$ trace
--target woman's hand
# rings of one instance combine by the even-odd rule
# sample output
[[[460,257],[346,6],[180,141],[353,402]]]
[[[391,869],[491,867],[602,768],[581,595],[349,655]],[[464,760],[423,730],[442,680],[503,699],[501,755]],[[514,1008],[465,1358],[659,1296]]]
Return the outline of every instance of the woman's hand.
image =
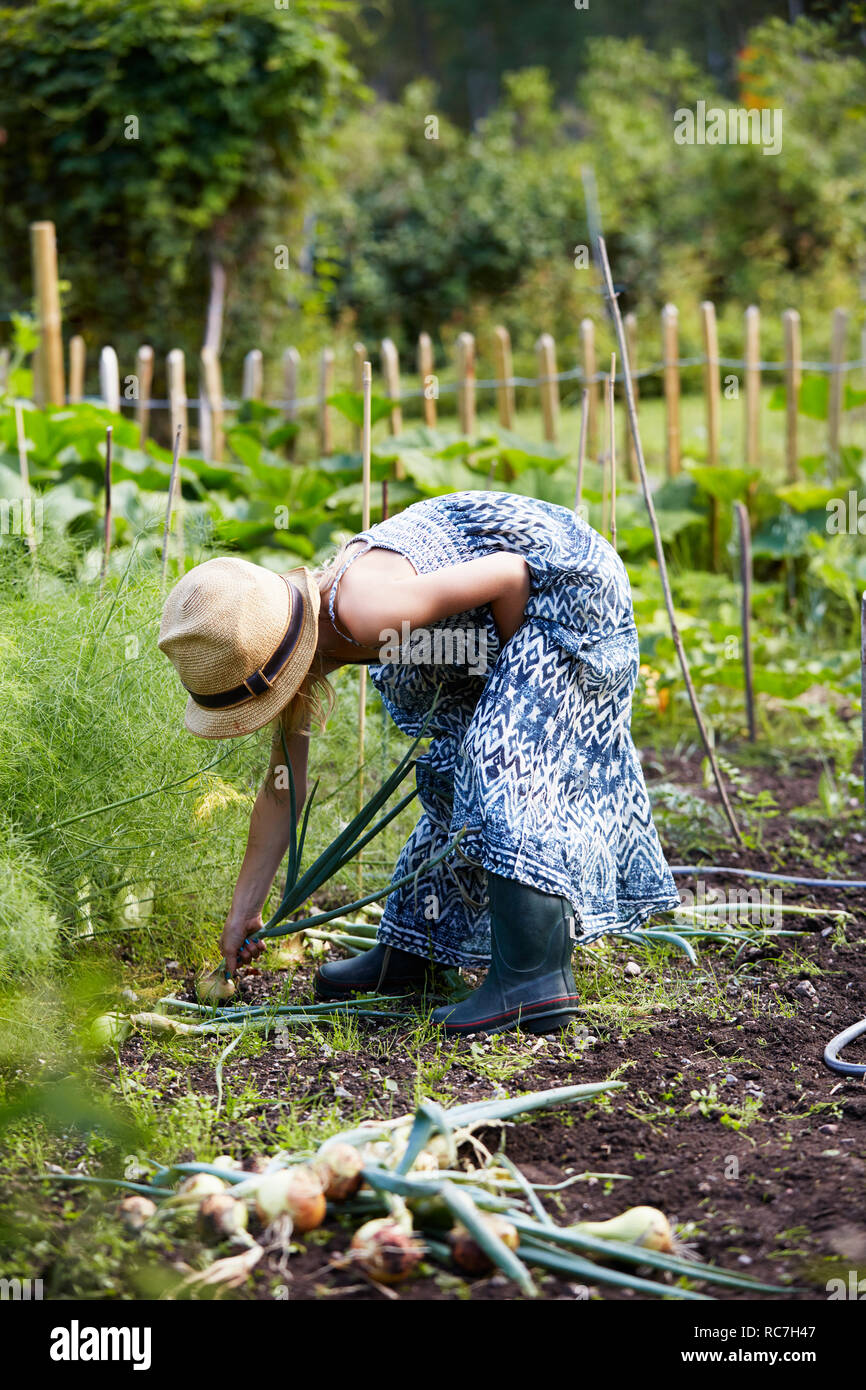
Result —
[[[263,953],[265,946],[265,942],[249,940],[264,926],[261,913],[242,915],[230,913],[220,937],[220,944],[229,974],[234,974],[239,965],[245,965],[250,963]]]

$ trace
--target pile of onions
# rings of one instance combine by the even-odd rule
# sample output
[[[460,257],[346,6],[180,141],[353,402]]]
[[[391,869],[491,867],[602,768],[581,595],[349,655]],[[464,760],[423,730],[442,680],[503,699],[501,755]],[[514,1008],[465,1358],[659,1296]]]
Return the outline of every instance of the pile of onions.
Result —
[[[411,1223],[400,1217],[391,1216],[368,1221],[357,1230],[350,1244],[351,1259],[372,1279],[382,1284],[393,1284],[401,1282],[413,1273],[419,1264],[425,1248],[413,1235]]]
[[[254,1190],[256,1211],[263,1224],[269,1225],[286,1215],[290,1216],[294,1231],[301,1233],[320,1227],[324,1219],[326,1210],[326,1199],[320,1178],[311,1168],[304,1164],[264,1174]]]
[[[494,1266],[494,1262],[470,1232],[460,1223],[456,1223],[450,1234],[450,1243],[453,1257],[456,1264],[465,1271],[472,1274],[483,1274],[489,1272]],[[519,1238],[516,1228],[504,1217],[494,1214],[482,1214],[480,1219],[486,1231],[503,1242],[510,1251],[517,1251]]]

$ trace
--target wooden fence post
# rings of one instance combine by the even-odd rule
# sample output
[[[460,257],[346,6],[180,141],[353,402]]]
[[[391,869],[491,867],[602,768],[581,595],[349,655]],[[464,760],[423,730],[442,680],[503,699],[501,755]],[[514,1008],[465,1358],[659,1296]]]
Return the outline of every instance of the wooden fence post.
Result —
[[[418,339],[417,362],[422,396],[425,425],[430,428],[435,428],[437,423],[437,405],[433,345],[429,334],[421,332]]]
[[[457,396],[458,414],[461,433],[468,437],[473,437],[476,431],[475,366],[475,338],[470,332],[461,332],[457,338],[456,349],[457,373]]]
[[[505,429],[512,430],[515,414],[515,390],[511,380],[513,376],[513,363],[511,341],[509,331],[503,325],[494,328],[494,346],[495,376],[500,384],[496,388],[497,406],[499,422]]]
[[[752,304],[745,311],[744,321],[745,333],[745,399],[744,454],[747,467],[753,468],[757,466],[759,457],[760,403],[761,378],[760,363],[760,309]]]
[[[704,346],[706,360],[705,369],[707,460],[709,466],[717,466],[719,461],[720,390],[718,338],[715,308],[711,301],[703,301],[701,306]],[[718,499],[710,497],[710,548],[712,569],[719,570],[721,561],[720,552],[719,517]]]
[[[106,346],[101,349],[99,364],[99,373],[100,395],[107,408],[114,413],[120,413],[120,392],[118,359],[115,350],[110,346]]]
[[[386,390],[386,394],[392,403],[390,414],[390,434],[399,435],[402,431],[403,426],[402,411],[400,404],[399,360],[395,343],[389,338],[384,338],[381,343],[381,353],[382,369]]]
[[[34,376],[34,393],[38,404],[59,406],[65,403],[64,369],[55,226],[52,221],[32,223],[30,227],[33,280],[39,328],[38,366]]]
[[[86,351],[85,340],[79,333],[70,337],[68,350],[69,355],[68,398],[70,404],[83,402],[85,383]]]
[[[242,401],[261,401],[263,396],[263,357],[260,349],[251,349],[245,356],[243,360],[242,391]]]
[[[597,452],[598,442],[597,428],[599,385],[595,379],[596,371],[595,328],[593,320],[587,317],[581,321],[580,332],[584,386],[589,390],[586,442],[587,453],[591,456]]]
[[[680,389],[678,331],[678,309],[673,303],[667,303],[663,308],[661,317],[662,337],[663,379],[665,402],[666,432],[666,471],[668,479],[677,476],[681,467],[680,416]]]
[[[318,403],[319,427],[319,446],[321,455],[326,458],[333,453],[333,424],[332,409],[328,404],[328,397],[333,394],[334,378],[334,350],[326,347],[322,350],[320,358]]]
[[[829,382],[828,411],[828,453],[831,477],[838,477],[840,458],[840,432],[844,394],[845,376],[841,368],[845,357],[845,348],[849,319],[848,311],[843,308],[836,308],[833,313],[831,343],[831,372]]]
[[[171,349],[167,356],[167,376],[171,434],[174,439],[179,428],[181,432],[179,449],[181,454],[186,453],[188,448],[188,412],[185,375],[185,359],[182,349]]]
[[[624,325],[628,350],[629,365],[632,376],[634,406],[637,413],[639,404],[638,357],[637,318],[635,313],[631,312],[624,317]],[[630,481],[635,482],[639,481],[633,438],[628,427],[627,411],[626,422],[627,461]]]
[[[783,324],[785,363],[786,417],[785,451],[786,459],[786,477],[789,482],[796,481],[798,474],[798,403],[801,380],[801,342],[799,313],[794,309],[784,311],[782,316]]]
[[[222,377],[219,356],[213,347],[205,346],[201,349],[202,387],[206,399],[209,418],[210,440],[210,455],[215,462],[219,462],[223,459],[224,443],[224,410]]]
[[[559,387],[556,377],[557,371],[555,341],[550,333],[542,333],[536,343],[536,349],[540,382],[540,393],[545,441],[556,442],[559,411]]]
[[[139,430],[140,446],[143,450],[148,435],[152,386],[154,356],[153,347],[143,344],[138,350],[136,356],[136,373],[138,380],[138,397],[135,410],[135,419]]]
[[[287,422],[297,424],[298,416],[297,404],[299,385],[300,355],[297,349],[291,346],[285,349],[282,359],[283,387],[285,404],[284,409],[284,415]],[[290,458],[294,457],[296,446],[296,440],[292,439],[288,446],[288,453]]]

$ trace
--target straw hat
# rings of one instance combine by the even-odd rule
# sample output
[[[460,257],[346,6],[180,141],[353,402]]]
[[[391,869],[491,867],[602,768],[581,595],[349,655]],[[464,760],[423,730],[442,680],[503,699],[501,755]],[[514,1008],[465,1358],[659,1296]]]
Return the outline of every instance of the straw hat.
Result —
[[[158,645],[172,662],[189,696],[184,722],[187,731],[204,738],[226,738],[253,732],[275,718],[297,692],[316,653],[320,593],[310,572],[303,567],[281,575],[237,557],[211,559],[190,570],[170,592],[164,607]]]

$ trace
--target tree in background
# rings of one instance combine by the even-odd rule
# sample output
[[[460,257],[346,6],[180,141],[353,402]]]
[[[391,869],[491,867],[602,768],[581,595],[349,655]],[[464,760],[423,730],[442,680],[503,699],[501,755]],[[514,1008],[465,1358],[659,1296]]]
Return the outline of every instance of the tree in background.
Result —
[[[0,196],[4,209],[0,242],[0,306],[22,309],[30,280],[27,226],[31,220],[50,219],[57,223],[62,276],[70,282],[66,320],[96,344],[106,340],[128,349],[145,333],[157,349],[200,346],[212,267],[228,267],[231,298],[239,313],[257,297],[265,310],[287,296],[292,274],[275,275],[276,245],[288,246],[290,268],[295,264],[302,187],[314,161],[316,145],[356,84],[341,41],[320,21],[348,8],[292,0],[284,6],[252,0],[44,0],[0,13],[4,41],[0,50]]]

